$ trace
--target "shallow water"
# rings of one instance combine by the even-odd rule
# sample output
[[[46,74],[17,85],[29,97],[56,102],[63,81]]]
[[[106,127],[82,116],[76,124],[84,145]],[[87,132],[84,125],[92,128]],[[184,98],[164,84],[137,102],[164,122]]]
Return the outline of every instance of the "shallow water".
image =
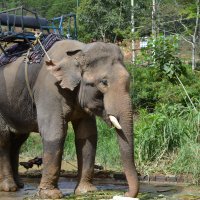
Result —
[[[155,199],[166,200],[200,200],[200,187],[194,186],[175,184],[170,184],[154,183],[140,183],[140,189],[139,198],[142,200],[151,200]],[[40,179],[38,178],[22,178],[25,184],[24,188],[16,192],[0,192],[0,200],[21,200],[25,198],[30,199],[35,199],[34,195],[36,194]],[[101,199],[110,199],[110,195],[121,194],[128,188],[125,182],[112,179],[100,179],[95,179],[94,183],[97,187],[99,191],[104,191],[104,198],[101,197]],[[65,199],[72,198],[68,195],[72,194],[76,185],[76,180],[74,179],[61,177],[59,180],[59,187],[62,191],[65,196]],[[90,198],[86,197],[81,199],[100,199],[97,191],[97,195]],[[106,198],[106,193],[109,198]],[[77,198],[80,199],[82,198]]]

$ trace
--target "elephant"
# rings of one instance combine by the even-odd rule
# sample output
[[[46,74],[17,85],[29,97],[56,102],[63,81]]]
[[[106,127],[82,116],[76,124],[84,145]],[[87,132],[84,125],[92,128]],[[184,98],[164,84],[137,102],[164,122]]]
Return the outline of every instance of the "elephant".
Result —
[[[75,194],[85,193],[96,189],[92,182],[93,176],[97,142],[97,133],[96,116],[100,117],[110,126],[114,126],[119,143],[121,158],[129,188],[125,195],[131,197],[137,197],[139,186],[134,157],[134,144],[132,102],[129,94],[130,76],[125,67],[122,53],[117,45],[109,43],[97,42],[86,44],[78,41],[70,40],[62,40],[57,42],[48,50],[48,54],[51,60],[45,55],[40,63],[30,63],[28,67],[28,79],[32,94],[32,98],[25,79],[25,69],[24,56],[20,57],[15,61],[0,68],[0,180],[0,190],[7,191],[15,191],[23,186],[18,173],[19,151],[21,146],[28,137],[30,132],[37,132],[41,135],[43,147],[43,164],[42,177],[38,189],[39,198],[62,198],[62,193],[57,186],[58,182],[62,158],[64,142],[67,133],[68,123],[71,122],[75,133],[75,143],[77,155],[78,175],[77,185],[75,189]]]

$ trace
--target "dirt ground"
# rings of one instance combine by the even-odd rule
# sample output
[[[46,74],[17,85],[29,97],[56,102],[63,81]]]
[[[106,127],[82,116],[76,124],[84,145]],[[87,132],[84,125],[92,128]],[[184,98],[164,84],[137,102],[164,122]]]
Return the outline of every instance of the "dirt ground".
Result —
[[[98,191],[86,195],[78,196],[74,196],[73,192],[76,185],[77,181],[76,179],[61,177],[58,185],[64,195],[63,199],[74,200],[74,199],[79,200],[107,200],[111,199],[115,196],[123,195],[127,189],[127,185],[124,181],[120,181],[113,179],[95,179],[94,183],[97,187]],[[200,200],[199,187],[193,186],[176,184],[148,183],[140,183],[140,192],[138,196],[139,200]],[[30,178],[24,177],[23,180],[25,184],[24,188],[16,192],[0,192],[0,200],[18,200],[27,199],[25,200],[39,199],[36,194],[37,194],[37,188],[39,184],[40,178]]]
[[[76,196],[73,194],[77,181],[76,177],[77,173],[76,162],[69,162],[63,161],[62,164],[61,177],[60,177],[58,185],[64,195],[63,199],[74,200],[95,200],[99,199],[103,200],[112,199],[116,195],[123,195],[128,187],[126,182],[124,179],[114,175],[108,171],[96,170],[94,181],[94,183],[97,187],[98,191],[86,195],[80,196]],[[200,187],[187,184],[183,183],[166,183],[151,181],[153,182],[149,182],[140,182],[140,192],[138,196],[140,200],[200,200]],[[40,180],[42,167],[35,166],[27,171],[24,167],[20,166],[20,173],[25,184],[24,188],[16,192],[0,192],[0,200],[6,200],[39,199],[36,195]],[[29,158],[24,159],[20,157],[20,161],[28,161]]]

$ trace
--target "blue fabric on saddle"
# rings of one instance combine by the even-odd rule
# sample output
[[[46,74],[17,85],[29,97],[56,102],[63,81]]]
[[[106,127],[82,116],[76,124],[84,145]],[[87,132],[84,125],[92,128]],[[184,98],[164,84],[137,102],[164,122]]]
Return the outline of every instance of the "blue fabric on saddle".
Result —
[[[30,46],[28,43],[19,43],[15,44],[5,50],[6,51],[8,55],[3,54],[5,53],[0,54],[0,67],[14,61],[21,56],[27,51]],[[62,40],[64,40],[64,38],[60,35],[54,34],[50,34],[46,36],[43,36],[43,38],[41,41],[41,42],[47,52],[51,47],[52,47],[55,42]],[[40,45],[41,44],[37,44],[33,47],[35,48],[30,52],[29,59],[31,63],[40,63],[45,54]]]

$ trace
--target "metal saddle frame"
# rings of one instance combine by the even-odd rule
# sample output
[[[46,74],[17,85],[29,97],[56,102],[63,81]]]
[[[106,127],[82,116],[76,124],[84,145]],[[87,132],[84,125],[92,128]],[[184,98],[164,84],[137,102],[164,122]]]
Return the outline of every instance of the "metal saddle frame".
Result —
[[[67,20],[68,26],[66,31],[67,33],[65,37],[71,39],[77,39],[76,14],[72,13],[58,17],[48,20],[44,18],[39,17],[37,13],[28,9],[21,7],[15,8],[7,10],[0,12],[0,48],[2,52],[3,52],[5,56],[14,56],[6,51],[6,44],[11,44],[16,43],[24,45],[24,44],[28,44],[29,47],[32,47],[32,43],[31,41],[36,39],[35,36],[35,32],[42,32],[44,37],[52,33],[57,34],[61,36],[64,36],[63,24],[64,20]],[[13,54],[21,54],[24,52],[16,52]],[[73,26],[73,30],[71,30],[71,26]],[[23,50],[26,52],[28,49]]]

